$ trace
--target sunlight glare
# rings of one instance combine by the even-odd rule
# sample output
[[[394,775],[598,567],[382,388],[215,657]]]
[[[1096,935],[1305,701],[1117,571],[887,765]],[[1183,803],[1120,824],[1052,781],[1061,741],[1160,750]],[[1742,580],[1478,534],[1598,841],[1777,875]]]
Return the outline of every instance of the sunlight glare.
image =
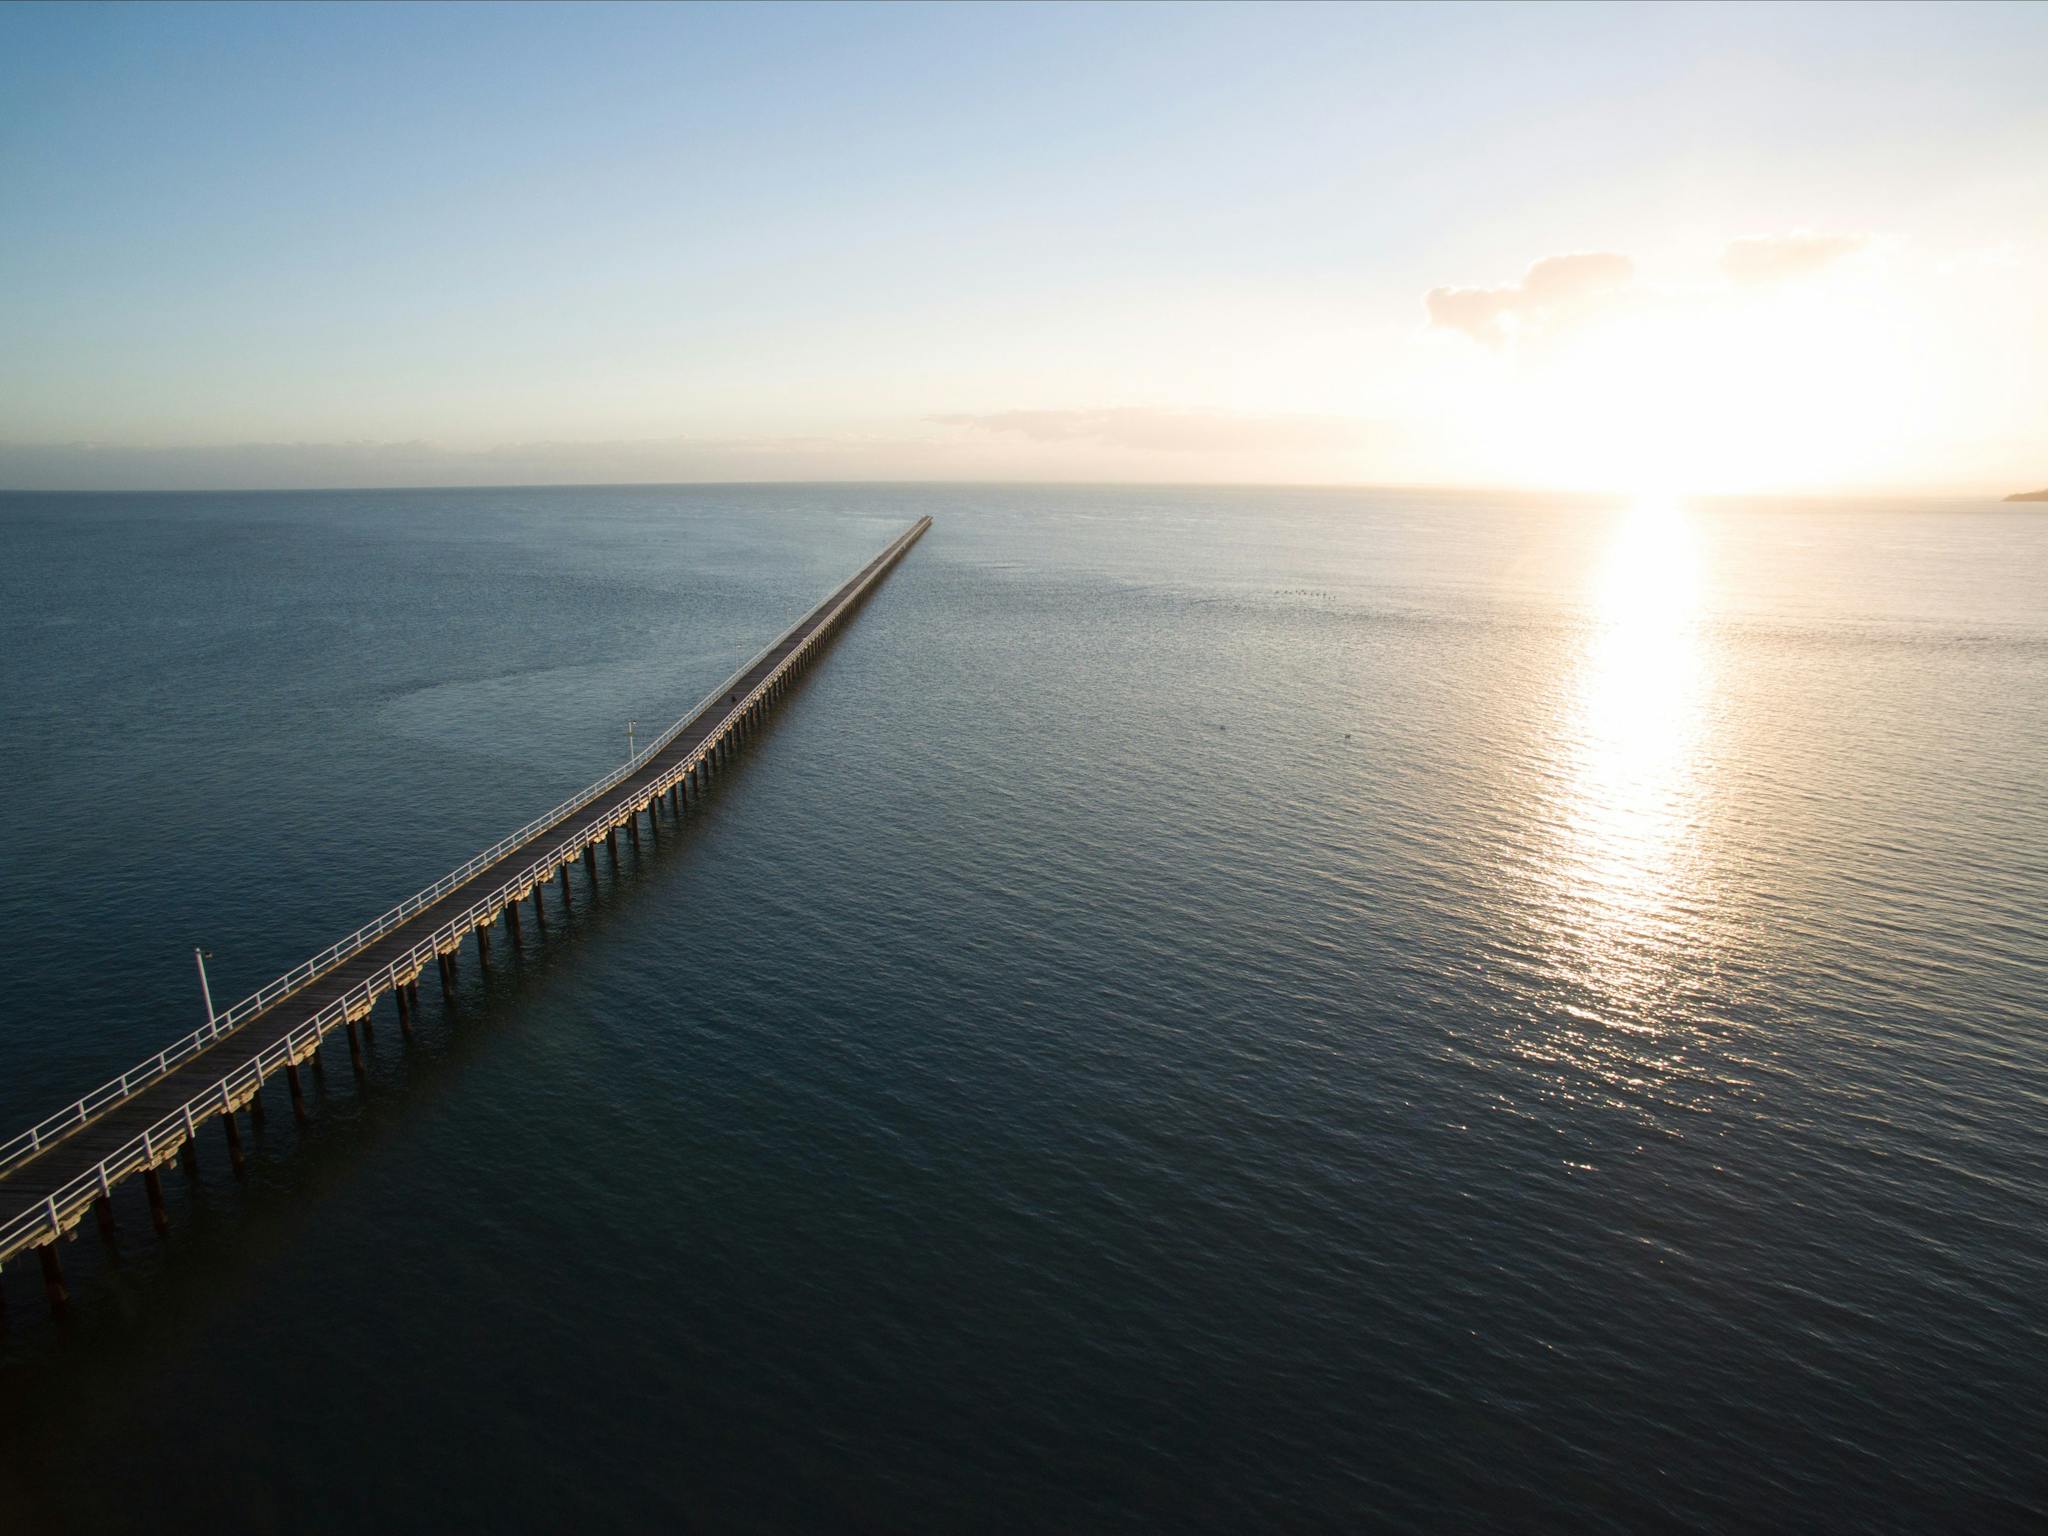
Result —
[[[1708,682],[1699,631],[1702,576],[1695,527],[1682,505],[1669,500],[1640,502],[1620,519],[1591,578],[1589,623],[1578,654],[1572,714],[1564,744],[1559,933],[1568,937],[1573,969],[1629,1012],[1636,1012],[1669,960],[1695,894],[1691,874]]]

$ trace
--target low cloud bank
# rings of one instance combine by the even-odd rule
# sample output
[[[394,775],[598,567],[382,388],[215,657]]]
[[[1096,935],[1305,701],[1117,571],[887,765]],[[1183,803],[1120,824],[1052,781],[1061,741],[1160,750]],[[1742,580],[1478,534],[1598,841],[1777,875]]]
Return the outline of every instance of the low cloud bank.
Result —
[[[1162,468],[1163,455],[1208,455],[1195,477],[1324,479],[1343,474],[1367,439],[1368,424],[1352,418],[1139,408],[1098,408],[939,415],[869,433],[520,443],[478,448],[450,447],[426,441],[313,441],[174,446],[97,443],[0,443],[0,491],[207,491],[716,482],[1071,479],[1146,480],[1175,474]]]
[[[947,465],[928,440],[817,436],[520,443],[471,450],[415,441],[300,442],[165,446],[90,443],[0,444],[0,490],[200,491],[535,485],[915,478],[944,475]]]

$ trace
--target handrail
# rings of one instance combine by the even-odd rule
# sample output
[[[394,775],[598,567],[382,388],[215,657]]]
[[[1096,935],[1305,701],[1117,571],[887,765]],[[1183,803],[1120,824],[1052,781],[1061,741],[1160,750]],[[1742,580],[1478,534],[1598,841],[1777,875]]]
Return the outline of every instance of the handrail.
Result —
[[[48,1137],[81,1124],[159,1078],[289,992],[297,990],[461,884],[469,876],[539,835],[646,766],[723,693],[731,694],[745,675],[807,623],[817,620],[815,632],[723,716],[695,750],[650,785],[649,799],[666,791],[700,763],[740,715],[792,666],[931,524],[926,516],[894,540],[849,584],[835,587],[627,763],[393,909],[246,998],[214,1021],[0,1146],[0,1172],[39,1152]],[[293,1042],[309,1027],[316,1042],[357,1007],[365,1006],[403,970],[415,973],[450,938],[457,940],[497,913],[514,887],[529,888],[606,831],[613,812],[589,822],[416,945],[374,977],[358,985],[113,1154],[0,1229],[0,1257],[18,1248],[19,1229],[33,1230],[45,1221],[61,1232],[58,1210],[104,1190],[109,1179],[134,1171],[135,1151],[153,1157],[152,1142],[172,1120],[182,1134],[186,1111],[212,1110],[253,1072],[259,1086],[268,1067],[296,1058]],[[844,587],[845,596],[834,605],[831,598]]]

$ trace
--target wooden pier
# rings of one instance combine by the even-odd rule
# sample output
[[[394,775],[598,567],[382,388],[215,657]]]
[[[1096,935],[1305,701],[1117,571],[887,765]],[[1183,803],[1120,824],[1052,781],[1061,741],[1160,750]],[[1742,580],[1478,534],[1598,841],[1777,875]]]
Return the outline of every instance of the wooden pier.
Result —
[[[420,978],[431,966],[448,988],[464,941],[473,933],[480,958],[488,954],[492,926],[502,921],[509,944],[521,945],[520,903],[530,898],[540,919],[542,893],[581,858],[594,875],[597,844],[616,850],[621,829],[637,844],[641,814],[652,823],[663,796],[679,814],[755,729],[865,595],[931,525],[924,517],[759,653],[709,696],[620,768],[165,1050],[0,1147],[0,1266],[29,1248],[36,1250],[51,1304],[67,1299],[57,1243],[91,1213],[104,1227],[113,1223],[112,1191],[133,1175],[143,1174],[153,1224],[162,1232],[167,1224],[157,1169],[181,1155],[193,1157],[200,1132],[215,1120],[233,1165],[242,1164],[237,1111],[263,1117],[263,1089],[282,1077],[295,1113],[304,1114],[298,1067],[316,1056],[330,1031],[344,1031],[353,1065],[361,1067],[359,1031],[382,996],[392,994],[400,1028],[410,1034]]]

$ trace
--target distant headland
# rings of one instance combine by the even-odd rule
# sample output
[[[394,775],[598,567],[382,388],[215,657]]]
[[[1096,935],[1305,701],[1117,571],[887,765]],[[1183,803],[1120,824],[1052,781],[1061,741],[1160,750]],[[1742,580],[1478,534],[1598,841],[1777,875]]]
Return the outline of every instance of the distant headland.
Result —
[[[2036,491],[2015,493],[2008,495],[2003,499],[2007,502],[2048,502],[2048,488]]]

